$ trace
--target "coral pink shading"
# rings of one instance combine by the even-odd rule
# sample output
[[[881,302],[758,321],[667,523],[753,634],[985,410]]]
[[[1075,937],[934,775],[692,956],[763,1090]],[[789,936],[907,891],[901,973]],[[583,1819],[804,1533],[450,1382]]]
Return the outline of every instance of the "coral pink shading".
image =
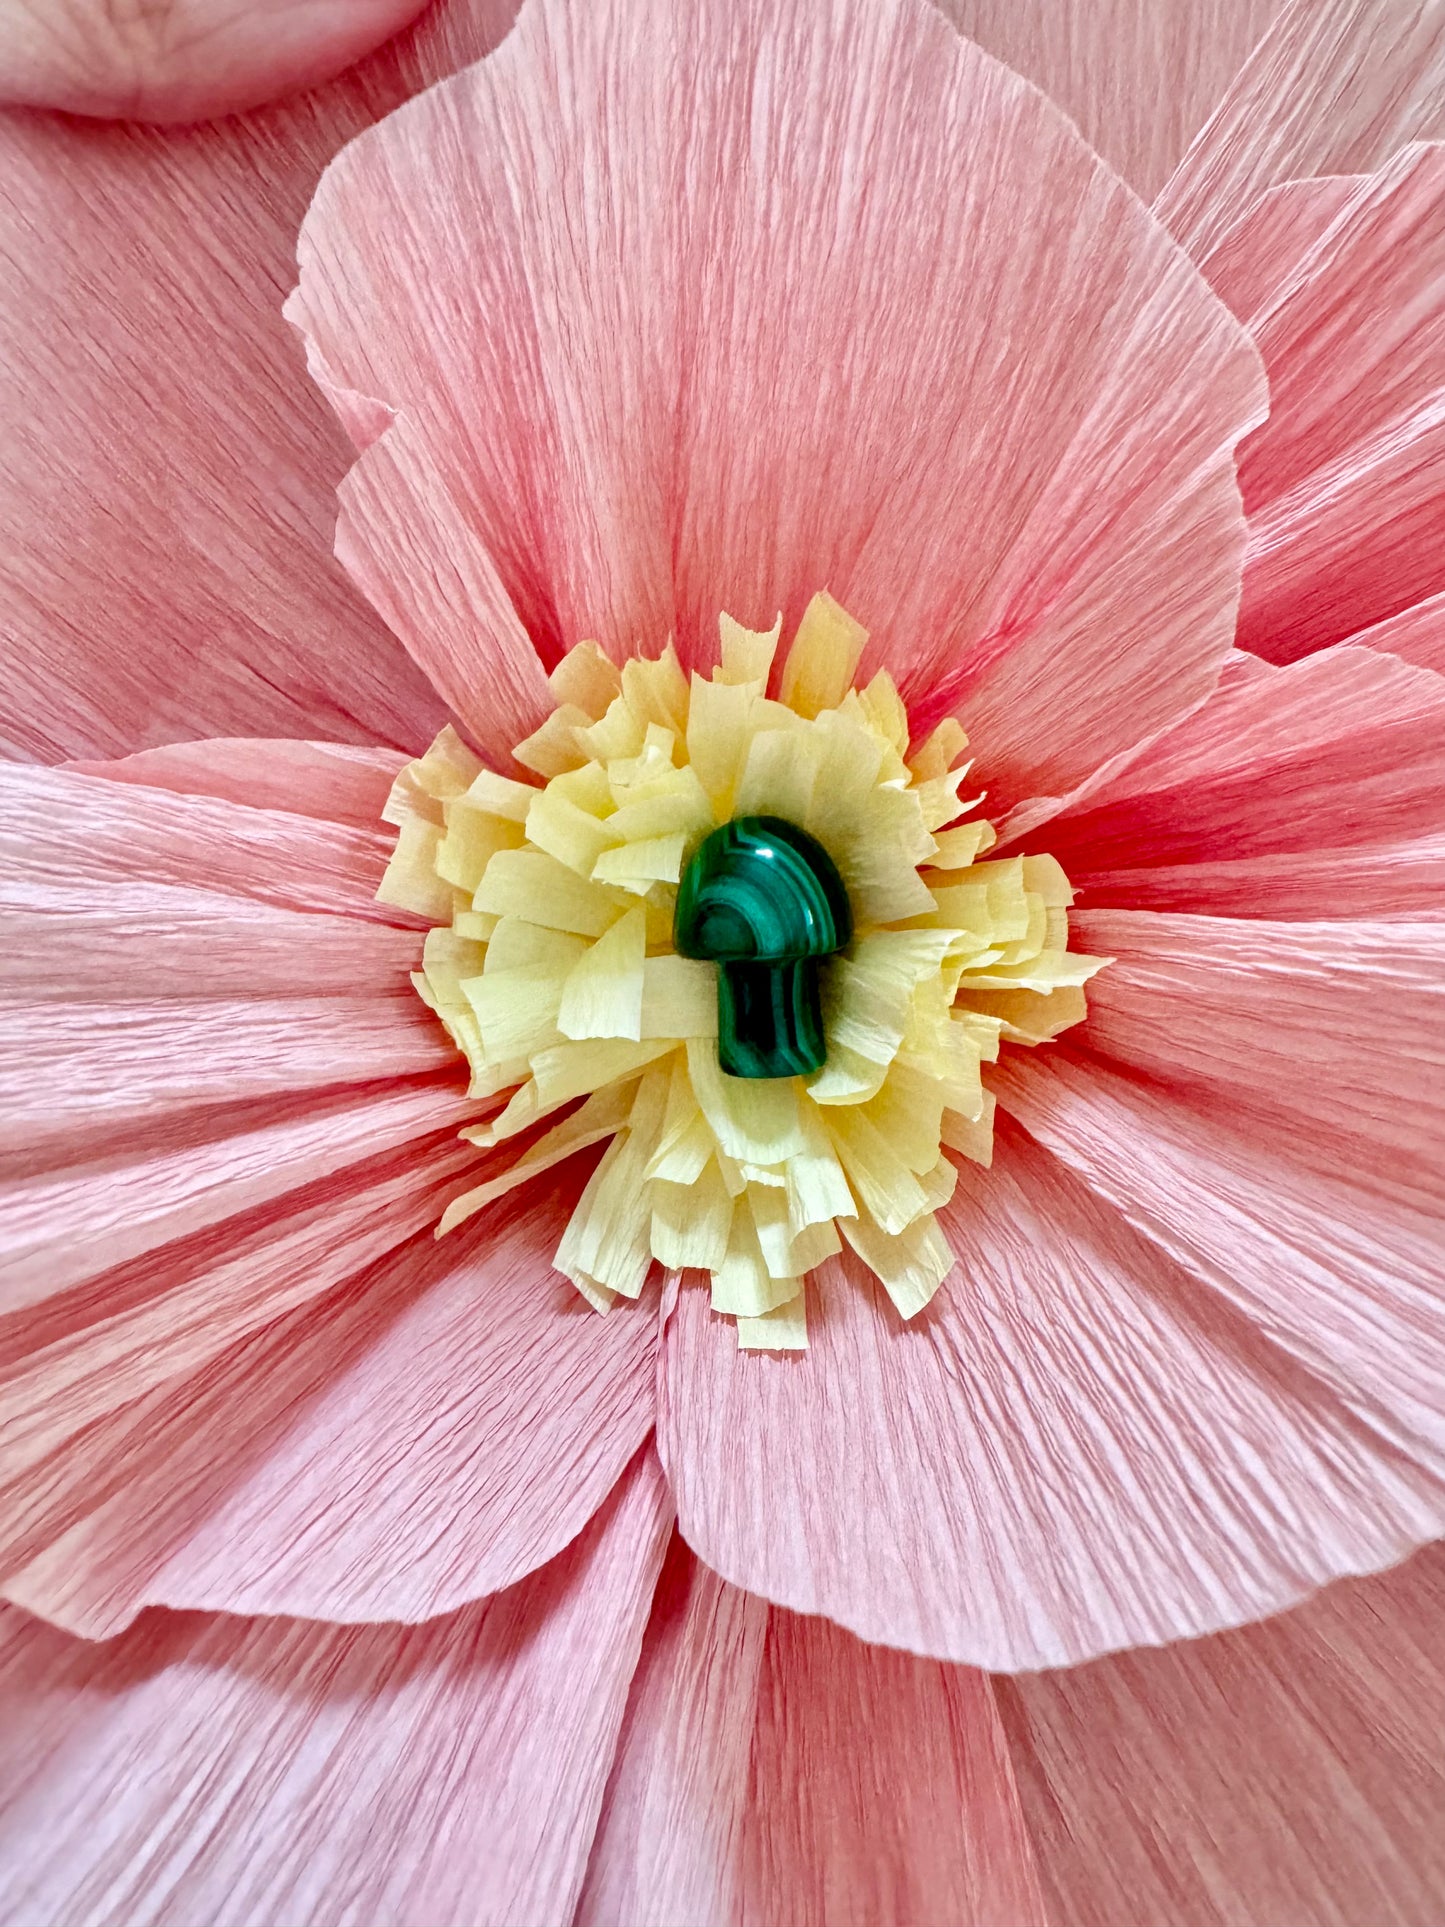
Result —
[[[1161,8],[1151,0],[1074,0],[1063,10],[1051,0],[939,0],[943,11],[964,35],[1038,87],[1070,115],[1095,151],[1147,202],[1161,189],[1282,5],[1282,0],[1208,0],[1208,4]]]
[[[645,1454],[569,1552],[523,1583],[417,1629],[378,1624],[354,1629],[300,1621],[147,1614],[122,1639],[99,1646],[70,1639],[12,1609],[0,1609],[0,1907],[8,1920],[200,1921],[231,1927],[282,1919],[436,1927],[569,1919],[580,1886],[670,1521],[664,1486]]]
[[[881,1921],[967,1921],[981,1927],[1044,1927],[1045,1916],[993,1696],[984,1675],[861,1644],[825,1620],[798,1618],[726,1585],[675,1541],[661,1579],[575,1927],[625,1921],[750,1922],[762,1927],[866,1927]]]
[[[1270,421],[1242,449],[1239,473],[1251,530],[1237,642],[1275,661],[1288,661],[1394,614],[1441,588],[1445,485],[1445,322],[1431,294],[1445,271],[1445,145],[1409,147],[1379,173],[1359,181],[1341,205],[1336,183],[1305,183],[1280,193],[1321,204],[1301,218],[1321,224],[1319,238],[1283,276],[1249,322],[1270,374]],[[1277,207],[1265,209],[1266,224],[1273,228]]]
[[[1026,797],[1062,794],[1205,694],[1233,630],[1240,532],[1232,447],[1265,410],[1259,368],[1245,338],[1165,236],[1044,100],[957,36],[922,0],[848,7],[847,30],[758,3],[724,10],[641,0],[610,19],[538,0],[494,59],[421,97],[328,170],[300,237],[301,284],[288,309],[358,441],[372,441],[376,401],[405,416],[403,518],[417,541],[424,483],[440,554],[463,525],[491,557],[511,605],[548,660],[583,635],[621,652],[674,635],[685,659],[710,646],[719,608],[765,628],[780,607],[789,625],[821,582],[873,632],[869,667],[891,667],[921,729],[962,703],[998,816]],[[739,94],[715,77],[753,69],[783,92],[788,130],[738,115]],[[404,641],[428,627],[430,584],[390,579],[388,596],[429,599],[400,625]],[[386,435],[362,457],[360,486],[375,498]],[[566,181],[613,178],[615,198],[574,194]],[[850,155],[867,147],[867,191],[852,182]],[[619,98],[656,101],[656,112],[624,113]]]
[[[1286,0],[1153,203],[1156,214],[1196,258],[1203,259],[1270,189],[1295,178],[1373,172],[1408,142],[1445,137],[1445,22],[1436,8],[1410,0]]]
[[[0,327],[9,435],[0,732],[13,753],[80,763],[0,766],[0,1262],[0,1768],[6,1917],[171,1922],[695,1921],[1018,1923],[1429,1920],[1437,1910],[1438,1558],[1311,1599],[1328,1582],[1389,1567],[1444,1531],[1445,654],[1437,557],[1442,23],[1411,0],[1221,3],[1218,41],[1135,0],[1090,0],[1056,42],[1041,8],[955,0],[959,15],[1096,127],[1154,215],[1049,101],[917,0],[535,0],[497,53],[507,7],[441,7],[394,49],[307,101],[182,136],[11,123],[0,244],[16,294]],[[964,1166],[944,1220],[960,1272],[910,1326],[842,1259],[812,1281],[805,1356],[742,1356],[690,1281],[599,1318],[569,1298],[549,1259],[590,1157],[436,1244],[441,1203],[480,1168],[459,1061],[406,988],[422,929],[376,901],[389,782],[450,711],[497,769],[549,705],[545,671],[580,636],[708,661],[718,613],[789,622],[821,583],[858,614],[920,730],[960,710],[1007,858],[1052,850],[1078,887],[1075,944],[1110,957],[1077,1032],[988,1072],[999,1115],[994,1167]],[[449,72],[334,160],[305,219],[289,340],[278,317],[296,227],[325,160],[379,113]],[[1204,75],[1264,37],[1211,119]]]
[[[1051,1920],[1095,1927],[1142,1919],[1167,1927],[1236,1927],[1240,1923],[1284,1921],[1351,1927],[1365,1920],[1403,1927],[1437,1918],[1445,1870],[1445,1843],[1437,1823],[1445,1788],[1440,1732],[1445,1718],[1445,1555],[1437,1545],[1383,1578],[1341,1585],[1283,1618],[1204,1641],[1122,1656],[1071,1672],[995,1682]]]
[[[0,320],[0,516],[7,530],[7,564],[0,590],[0,743],[20,757],[111,756],[159,742],[209,735],[309,735],[416,746],[443,716],[435,695],[328,556],[346,448],[275,314],[294,276],[295,234],[322,168],[344,142],[418,89],[495,46],[516,10],[509,0],[432,6],[416,28],[322,90],[249,116],[175,132],[16,114],[0,119],[0,254],[7,294]]]

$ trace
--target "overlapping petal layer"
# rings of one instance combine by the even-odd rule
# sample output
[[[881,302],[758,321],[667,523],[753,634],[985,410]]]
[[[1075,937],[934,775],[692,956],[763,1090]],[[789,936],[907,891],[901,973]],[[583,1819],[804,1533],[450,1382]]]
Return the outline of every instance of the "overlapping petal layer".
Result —
[[[1314,1927],[1356,1927],[1365,1920],[1405,1927],[1437,1918],[1445,1875],[1445,1845],[1437,1822],[1445,1786],[1440,1734],[1445,1723],[1445,1558],[1437,1546],[1382,1578],[1340,1585],[1287,1616],[1208,1640],[1116,1657],[1076,1671],[995,1683],[1051,1920],[1096,1927],[1143,1919],[1162,1927],[1227,1927],[1285,1920]]]
[[[1237,641],[1274,661],[1288,661],[1385,619],[1441,588],[1441,500],[1445,498],[1445,303],[1438,293],[1445,270],[1445,146],[1408,147],[1377,174],[1353,182],[1305,182],[1276,190],[1226,240],[1222,276],[1208,263],[1215,283],[1247,316],[1270,373],[1271,419],[1241,450],[1240,477],[1251,528]],[[1262,283],[1265,251],[1277,254],[1272,285]]]
[[[1445,17],[1436,5],[1415,0],[1287,0],[1155,201],[1155,211],[1196,258],[1203,260],[1270,189],[1294,178],[1366,172],[1380,167],[1407,142],[1445,137]]]
[[[1116,961],[1094,981],[1090,1021],[1037,1066],[1012,1060],[988,1074],[993,1091],[1037,1142],[1011,1134],[990,1172],[964,1171],[946,1222],[962,1277],[913,1333],[827,1279],[810,1364],[826,1382],[821,1394],[770,1366],[744,1377],[727,1370],[685,1296],[665,1333],[660,1438],[688,1541],[728,1579],[799,1610],[825,1612],[867,1637],[1001,1668],[1063,1664],[1112,1645],[1157,1642],[1275,1611],[1333,1575],[1386,1565],[1440,1530],[1445,1281],[1438,1187],[1445,1024],[1441,938],[1442,679],[1369,650],[1342,649],[1280,671],[1241,658],[1211,701],[1047,832],[1089,879],[1086,898],[1141,906],[1075,911],[1076,939]]]
[[[1280,8],[1283,0],[1182,0],[1163,9],[1153,0],[1073,0],[1063,9],[1050,0],[939,0],[943,11],[965,35],[1040,88],[1074,119],[1090,144],[1141,197],[1149,201],[1163,185]]]
[[[1045,1918],[989,1683],[980,1674],[862,1645],[835,1626],[779,1611],[717,1579],[675,1543],[661,1580],[577,1919],[577,1927],[623,1922],[755,1923],[758,1927],[876,1927],[879,1922],[949,1921],[963,1927],[1041,1927]]]
[[[350,148],[325,176],[301,239],[301,283],[291,307],[318,372],[364,446],[357,492],[399,491],[390,538],[422,547],[429,502],[438,555],[471,536],[550,664],[583,635],[619,655],[671,632],[685,664],[708,649],[719,606],[761,629],[782,609],[789,630],[822,583],[874,634],[864,671],[891,664],[920,729],[965,703],[996,811],[1069,789],[1206,693],[1232,635],[1240,535],[1231,448],[1264,412],[1259,369],[1245,337],[1157,226],[1043,99],[956,35],[922,0],[851,0],[830,12],[539,0],[494,59],[421,98]],[[388,579],[387,610],[409,636],[426,628],[432,587]],[[409,424],[389,479],[376,469],[387,408]],[[509,627],[488,586],[484,628]],[[366,554],[381,540],[372,506]]]
[[[276,316],[293,272],[295,233],[320,171],[344,142],[417,89],[494,47],[516,10],[511,0],[445,0],[412,31],[323,89],[248,116],[179,131],[9,113],[0,124],[0,256],[7,290],[0,330],[3,422],[0,493],[8,544],[0,586],[0,745],[18,756],[115,755],[145,744],[207,734],[318,734],[415,746],[442,720],[436,697],[328,557],[345,448]]]
[[[0,991],[8,1039],[1,1351],[6,1443],[0,1465],[0,1585],[41,1613],[96,1634],[125,1624],[147,1599],[347,1619],[419,1619],[513,1582],[580,1531],[650,1426],[652,1328],[643,1320],[595,1334],[546,1275],[565,1200],[434,1255],[428,1236],[473,1156],[454,1142],[469,1107],[451,1053],[405,983],[421,936],[374,902],[388,839],[373,815],[399,759],[311,745],[253,743],[243,752],[154,751],[105,775],[17,768],[0,772],[6,803]]]
[[[351,1629],[299,1621],[149,1614],[122,1638],[100,1646],[73,1639],[0,1607],[0,1904],[8,1920],[193,1921],[248,1927],[261,1920],[322,1920],[352,1927],[456,1927],[568,1919],[580,1886],[671,1517],[656,1465],[644,1455],[578,1542],[535,1576],[464,1611],[412,1629],[387,1624]]]

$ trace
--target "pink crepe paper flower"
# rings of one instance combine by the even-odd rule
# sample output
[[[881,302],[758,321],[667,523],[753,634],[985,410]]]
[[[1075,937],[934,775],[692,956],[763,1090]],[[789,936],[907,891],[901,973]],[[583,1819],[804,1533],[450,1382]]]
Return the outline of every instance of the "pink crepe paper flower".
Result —
[[[1187,144],[1273,8],[1246,2],[1161,25],[1151,0],[1101,0],[1075,41],[1050,7],[956,5],[958,22],[1065,104],[1091,136],[920,1],[533,0],[504,45],[505,10],[458,4],[309,102],[178,136],[18,119],[5,128],[7,631],[3,789],[6,1199],[0,1517],[0,1913],[18,1922],[1039,1922],[1432,1920],[1443,1904],[1441,1587],[1445,1520],[1440,1147],[1445,1120],[1445,712],[1438,542],[1445,19],[1401,0],[1288,5]],[[943,1220],[963,1271],[907,1325],[847,1267],[824,1272],[805,1358],[748,1356],[689,1286],[595,1318],[549,1266],[588,1158],[435,1242],[441,1207],[475,1169],[455,1052],[406,984],[418,928],[376,904],[388,787],[450,713],[497,767],[547,708],[544,672],[580,636],[704,657],[719,612],[791,625],[821,583],[866,623],[920,730],[957,710],[1007,848],[1053,851],[1080,892],[1073,944],[1108,958],[1082,1027],[989,1073],[1000,1116],[992,1169],[965,1164]],[[290,242],[325,158],[408,95],[332,165],[304,222],[293,319],[355,451],[349,469],[278,324]],[[379,622],[324,558],[341,473],[337,551]]]

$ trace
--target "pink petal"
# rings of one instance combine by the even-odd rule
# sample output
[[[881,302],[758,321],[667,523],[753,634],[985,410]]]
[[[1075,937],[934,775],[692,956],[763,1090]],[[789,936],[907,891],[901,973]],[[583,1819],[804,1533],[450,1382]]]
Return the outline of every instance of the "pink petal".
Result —
[[[484,1927],[571,1919],[669,1525],[663,1482],[644,1458],[600,1517],[560,1559],[520,1585],[452,1617],[410,1630],[385,1625],[355,1630],[297,1622],[152,1615],[111,1645],[79,1643],[12,1612],[0,1619],[0,1776],[6,1784],[0,1831],[0,1907],[7,1919],[252,1927],[259,1921],[325,1921],[329,1927]]]
[[[368,1212],[338,1210],[252,1251],[249,1264],[218,1265],[17,1361],[6,1387],[14,1473],[0,1504],[7,1540],[5,1592],[20,1604],[92,1637],[116,1631],[145,1603],[350,1621],[422,1620],[509,1585],[551,1558],[586,1525],[652,1428],[655,1320],[632,1307],[601,1321],[551,1271],[551,1258],[581,1177],[439,1244],[427,1236],[437,1212],[438,1174],[422,1166]],[[327,1231],[353,1248],[343,1287],[319,1298],[341,1267],[323,1256],[321,1278],[283,1269],[283,1259]],[[421,1224],[427,1229],[369,1267],[366,1250]],[[161,1325],[160,1360],[144,1343]]]
[[[344,444],[305,374],[278,309],[292,274],[296,231],[321,168],[346,140],[422,85],[496,45],[514,10],[509,0],[448,0],[413,30],[321,90],[238,119],[171,131],[12,113],[0,133],[0,252],[7,295],[1,320],[0,510],[10,558],[0,596],[0,739],[22,756],[103,755],[196,734],[325,735],[416,746],[441,715],[433,694],[329,557]]]
[[[1445,674],[1445,593],[1441,593],[1363,631],[1354,640],[1362,645],[1389,652],[1411,662]]]
[[[244,757],[218,755],[210,795],[183,794],[134,777],[193,783],[200,750],[169,751],[119,780],[23,766],[0,766],[1,915],[14,937],[0,947],[0,999],[10,1176],[0,1227],[6,1306],[21,1307],[458,1123],[468,1115],[454,1058],[404,981],[418,942],[384,926],[390,914],[373,901],[386,846],[385,833],[244,802],[247,795],[332,808],[355,820],[373,800],[378,773],[370,759],[325,761],[325,753],[257,742]],[[339,978],[335,958],[306,976],[319,936],[349,967]]]
[[[1199,263],[1211,286],[1244,323],[1252,327],[1266,320],[1271,308],[1311,259],[1320,242],[1369,177],[1354,174],[1285,183],[1268,191]]]
[[[79,773],[190,795],[199,795],[377,830],[391,786],[407,758],[395,751],[337,743],[238,738],[176,744],[140,752],[115,761],[72,764]]]
[[[1051,823],[1040,839],[1063,863],[1085,904],[1279,918],[1358,917],[1433,912],[1445,904],[1445,678],[1370,650],[1337,647],[1281,669],[1231,677],[1200,709],[1090,796],[1084,807]]]
[[[0,1201],[0,1312],[20,1309],[180,1239],[191,1237],[334,1174],[377,1160],[443,1130],[455,1131],[468,1118],[468,1108],[451,1077],[311,1097],[305,1104],[265,1104],[258,1119],[245,1106],[175,1115],[169,1133],[160,1130],[141,1138],[139,1150],[80,1141],[71,1162],[41,1166],[17,1178]]]
[[[700,1293],[684,1291],[665,1339],[658,1437],[688,1543],[732,1582],[799,1611],[824,1613],[864,1638],[1003,1671],[1077,1662],[1111,1648],[1183,1637],[1272,1612],[1342,1570],[1388,1563],[1445,1520],[1445,1491],[1393,1457],[1330,1392],[1205,1291],[1019,1132],[1003,1129],[992,1171],[965,1166],[945,1222],[962,1270],[925,1315],[903,1326],[854,1270],[829,1269],[814,1289],[805,1373],[777,1359],[732,1359]]]
[[[384,436],[366,449],[341,485],[336,549],[341,561],[481,749],[499,768],[509,768],[511,748],[533,733],[555,706],[538,656],[500,580],[495,564],[466,522],[437,473],[415,424],[401,416]]]
[[[1290,0],[1276,18],[1155,202],[1155,211],[1196,258],[1203,259],[1270,188],[1294,178],[1370,171],[1379,167],[1407,142],[1445,135],[1445,22],[1417,0]]]
[[[1439,392],[1445,381],[1445,306],[1438,294],[1445,267],[1445,146],[1410,148],[1376,176],[1363,179],[1251,324],[1270,377],[1270,420],[1241,450],[1240,477],[1251,528],[1238,643],[1280,662],[1343,638],[1433,593],[1445,583],[1445,568],[1434,558],[1445,532],[1439,501],[1445,465],[1445,436]],[[1314,191],[1324,204],[1338,204],[1334,183]]]
[[[1245,1106],[1259,1086],[1232,1094],[1230,1101],[1159,1089],[1059,1047],[1035,1058],[1013,1053],[990,1078],[999,1100],[1032,1136],[1180,1266],[1243,1315],[1285,1355],[1296,1360],[1381,1441],[1438,1480],[1445,1467],[1445,1416],[1440,1395],[1445,1303],[1438,1197],[1419,1199],[1418,1189],[1330,1147],[1318,1147],[1302,1124],[1255,1123]],[[1363,1519],[1377,1522],[1382,1498],[1367,1486],[1359,1494]],[[1269,1075],[1288,1082],[1289,1065],[1277,1056],[1268,1061]],[[1440,1532],[1439,1517],[1420,1522],[1420,1542]]]
[[[43,1154],[63,1147],[68,1156],[112,1157],[119,1133],[152,1125],[181,1108],[235,1104],[258,1098],[299,1101],[313,1091],[409,1078],[428,1072],[456,1073],[456,1052],[440,1026],[402,979],[395,989],[368,995],[253,997],[167,1002],[117,997],[103,1004],[12,1004],[0,1022],[7,1046],[0,1068],[0,1152]]]
[[[91,907],[114,887],[138,884],[214,892],[281,908],[395,923],[398,914],[374,903],[375,893],[395,839],[383,823],[368,831],[266,807],[249,807],[216,796],[179,797],[164,789],[52,769],[0,765],[0,885],[15,913]]]
[[[394,988],[416,962],[418,937],[375,919],[396,916],[373,902],[389,839],[377,818],[395,756],[333,744],[223,742],[177,746],[87,768],[92,781],[56,771],[0,770],[0,791],[5,797],[0,903],[0,1000],[104,1003],[140,986],[149,999],[274,998],[303,991],[317,997]],[[241,805],[225,809],[146,793],[157,789]]]
[[[1052,0],[939,0],[945,14],[967,35],[1043,90],[1074,119],[1095,150],[1146,200],[1158,191],[1216,105],[1280,5],[1280,0],[1181,0],[1165,9],[1152,0],[1075,0],[1064,10]]]
[[[947,1922],[953,1927],[1042,1927],[1043,1912],[991,1689],[982,1675],[862,1644],[825,1620],[796,1618],[725,1584],[675,1542],[658,1593],[575,1927],[664,1920],[708,1927],[744,1920],[764,1927],[915,1927],[918,1922]]]
[[[77,1155],[81,1139],[97,1139],[92,1155],[111,1147],[118,1126],[141,1127],[182,1106],[229,1103],[455,1068],[455,1054],[406,981],[417,941],[325,919],[322,930],[345,969],[338,984],[335,963],[314,982],[307,919],[264,912],[236,917],[236,905],[207,891],[187,905],[182,884],[114,886],[115,854],[98,866],[88,852],[74,863],[93,907],[82,927],[91,969],[70,985],[50,967],[53,937],[68,956],[73,948],[53,925],[72,879],[57,877],[55,838],[87,805],[101,841],[129,834],[142,847],[147,833],[193,851],[192,873],[209,883],[216,855],[205,842],[224,835],[225,813],[129,794],[116,783],[239,804],[237,820],[261,837],[280,828],[298,854],[309,842],[325,864],[338,843],[335,831],[258,814],[256,806],[354,826],[364,834],[339,839],[363,850],[381,837],[380,812],[400,760],[394,753],[332,744],[223,741],[167,747],[89,769],[108,789],[33,772],[13,771],[11,783],[26,813],[59,801],[48,849],[27,843],[15,852],[17,942],[0,960],[6,1054],[0,1073],[0,1149],[34,1149],[59,1138]],[[148,892],[165,917],[128,972],[111,939],[113,923],[132,941],[138,892]],[[275,885],[254,844],[251,883],[264,892]],[[348,906],[371,918],[377,909],[359,890]],[[306,945],[301,954],[287,955],[287,936]]]
[[[1052,1919],[1092,1927],[1146,1920],[1154,1927],[1241,1927],[1241,1923],[1288,1922],[1294,1927],[1359,1927],[1363,1921],[1401,1926],[1438,1920],[1445,1887],[1445,1836],[1438,1823],[1445,1792],[1440,1735],[1445,1722],[1445,1555],[1438,1546],[1381,1579],[1341,1584],[1286,1617],[1205,1641],[1113,1657],[1077,1671],[997,1683]]]
[[[1445,395],[1437,395],[1324,466],[1296,491],[1261,509],[1251,522],[1245,593],[1240,610],[1239,642],[1273,660],[1286,661],[1330,644],[1436,590],[1443,572],[1436,558],[1445,527]]]
[[[1197,700],[1215,679],[1233,627],[1241,536],[1231,448],[1264,411],[1259,369],[1247,340],[1156,226],[1046,101],[967,44],[919,0],[847,0],[831,10],[753,0],[734,8],[542,0],[495,57],[430,94],[347,150],[325,177],[301,238],[302,282],[291,311],[308,333],[313,365],[332,388],[400,409],[424,439],[436,487],[492,562],[513,607],[546,656],[589,634],[619,652],[675,634],[685,655],[711,649],[719,606],[764,625],[826,584],[874,632],[873,662],[892,662],[922,710],[965,701],[996,806],[1067,789]]]
[[[1090,985],[1087,1048],[1133,1071],[1193,1093],[1196,1102],[1237,1124],[1285,1133],[1310,1163],[1439,1210],[1439,1166],[1445,1147],[1445,921],[1281,922],[1100,909],[1077,915],[1074,936],[1083,950],[1115,959]]]

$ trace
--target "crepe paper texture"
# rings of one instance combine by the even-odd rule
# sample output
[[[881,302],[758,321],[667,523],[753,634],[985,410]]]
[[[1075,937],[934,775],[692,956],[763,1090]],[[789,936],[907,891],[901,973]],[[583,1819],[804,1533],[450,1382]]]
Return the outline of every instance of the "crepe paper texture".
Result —
[[[0,1915],[22,1927],[481,1927],[1120,1927],[1427,1927],[1445,1912],[1445,550],[1444,7],[1415,0],[525,0],[439,0],[403,39],[326,89],[243,118],[171,132],[17,115],[0,122],[0,656]],[[841,879],[852,934],[816,959],[823,1062],[783,1078],[733,1078],[719,1064],[718,958],[685,956],[674,898],[709,834],[753,816],[813,838]]]

